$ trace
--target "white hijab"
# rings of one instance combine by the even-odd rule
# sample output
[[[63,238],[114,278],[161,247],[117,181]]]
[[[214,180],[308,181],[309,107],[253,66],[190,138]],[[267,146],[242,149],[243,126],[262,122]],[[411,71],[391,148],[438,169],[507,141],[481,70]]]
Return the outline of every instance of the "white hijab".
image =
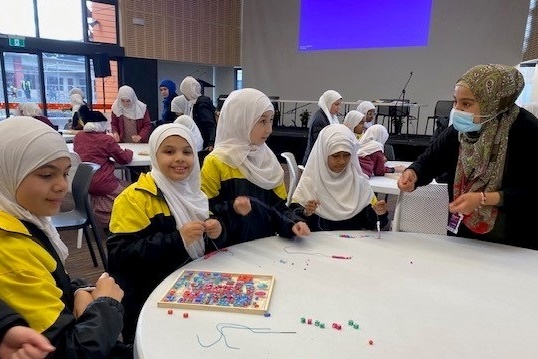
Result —
[[[359,146],[355,136],[344,124],[331,124],[321,129],[292,198],[292,202],[299,203],[304,207],[309,200],[318,200],[322,203],[316,210],[316,214],[325,219],[336,221],[348,219],[353,217],[371,203],[374,194],[367,178],[362,171],[356,155]],[[351,156],[348,166],[340,173],[335,173],[328,168],[328,156],[341,151],[349,152]]]
[[[338,118],[336,114],[331,115],[330,110],[331,106],[338,100],[342,99],[342,96],[337,92],[333,90],[326,90],[319,99],[318,104],[329,120],[330,124],[338,124],[339,122]]]
[[[357,106],[357,110],[363,114],[363,115],[367,115],[367,112],[370,110],[376,110],[376,108],[371,101],[363,101]]]
[[[118,117],[122,115],[132,120],[138,120],[143,119],[146,111],[147,106],[143,102],[139,101],[133,88],[129,86],[124,85],[119,88],[117,97],[112,106],[112,112]],[[123,99],[129,99],[132,105],[128,108],[123,105],[121,101]]]
[[[198,127],[194,121],[190,116],[186,115],[179,115],[174,123],[183,125],[188,128],[191,132],[196,152],[203,150],[203,139],[200,131]]]
[[[199,82],[195,78],[191,76],[186,76],[180,85],[180,91],[186,98],[189,102],[190,105],[185,114],[193,117],[192,111],[193,107],[197,100],[201,95],[201,86]]]
[[[171,123],[158,126],[150,136],[149,141],[150,156],[152,169],[151,174],[157,186],[163,193],[167,203],[176,222],[178,230],[186,223],[192,221],[203,221],[209,218],[209,211],[208,200],[206,196],[201,190],[200,169],[197,152],[193,150],[194,156],[193,169],[187,178],[181,181],[172,181],[161,172],[157,160],[157,152],[160,145],[167,137],[176,135],[186,139],[190,145],[194,150],[194,143],[189,129],[180,124]],[[186,250],[192,259],[200,258],[205,252],[205,245],[203,235],[198,240],[188,245],[183,241]]]
[[[384,152],[384,146],[389,137],[387,129],[382,125],[378,124],[374,124],[365,131],[359,141],[360,149],[359,147],[358,153],[359,157],[364,157],[378,151]]]
[[[84,104],[84,101],[82,96],[78,93],[74,93],[70,95],[70,102],[72,107],[72,111],[75,112],[79,110],[80,106]]]
[[[175,113],[187,114],[192,112],[192,106],[186,98],[185,95],[179,95],[174,98],[171,103],[171,111]]]
[[[275,188],[283,182],[284,172],[276,156],[266,143],[259,146],[250,143],[250,134],[254,126],[265,111],[275,111],[269,98],[259,90],[251,88],[232,91],[224,103],[220,115],[216,133],[215,147],[211,153],[232,168],[238,168],[245,178],[256,185],[267,190]]]
[[[21,220],[27,221],[35,225],[44,232],[50,240],[63,264],[68,255],[68,249],[61,239],[56,228],[52,225],[50,217],[37,216],[18,204],[16,198],[16,192],[23,179],[33,171],[54,160],[64,157],[71,158],[65,141],[59,133],[49,126],[31,117],[21,116],[13,116],[0,122],[0,131],[2,138],[0,145],[0,210],[10,214]]]
[[[350,110],[346,115],[344,119],[343,124],[347,126],[353,133],[355,128],[363,119],[364,117],[364,114],[357,110]]]

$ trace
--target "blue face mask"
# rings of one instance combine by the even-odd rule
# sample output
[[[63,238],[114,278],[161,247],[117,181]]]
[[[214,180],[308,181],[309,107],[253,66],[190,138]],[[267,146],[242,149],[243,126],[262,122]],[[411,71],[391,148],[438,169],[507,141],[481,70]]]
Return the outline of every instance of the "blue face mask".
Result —
[[[474,114],[467,112],[458,110],[453,108],[450,113],[449,121],[451,122],[456,130],[463,133],[480,131],[482,124],[477,124],[473,122]]]

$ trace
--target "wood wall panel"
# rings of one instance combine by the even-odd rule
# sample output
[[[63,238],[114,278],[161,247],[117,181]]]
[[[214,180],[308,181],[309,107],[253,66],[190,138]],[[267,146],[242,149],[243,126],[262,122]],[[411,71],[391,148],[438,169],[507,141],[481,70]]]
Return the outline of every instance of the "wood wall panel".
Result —
[[[119,6],[120,16],[120,43],[125,49],[126,56],[133,57],[186,62],[222,66],[240,66],[241,20],[241,0],[200,0],[196,1],[188,0],[120,0]],[[143,19],[144,25],[133,25],[133,18]]]

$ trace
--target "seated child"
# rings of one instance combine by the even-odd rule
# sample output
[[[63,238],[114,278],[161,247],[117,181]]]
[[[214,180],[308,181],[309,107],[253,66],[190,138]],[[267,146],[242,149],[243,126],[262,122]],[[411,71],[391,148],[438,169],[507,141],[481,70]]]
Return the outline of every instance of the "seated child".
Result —
[[[190,131],[183,125],[170,123],[158,126],[150,136],[149,145],[152,172],[140,175],[139,180],[126,188],[115,200],[109,229],[112,233],[107,242],[109,267],[111,272],[125,289],[125,320],[123,334],[124,341],[133,342],[138,315],[145,301],[155,287],[167,276],[179,267],[192,260],[202,257],[207,251],[213,251],[224,242],[225,232],[217,219],[210,217],[207,197],[200,189],[200,167]]]
[[[321,131],[308,160],[292,198],[291,208],[297,213],[304,217],[312,231],[377,229],[377,221],[380,227],[385,227],[388,222],[388,214],[385,201],[377,201],[367,178],[362,172],[356,155],[358,147],[358,143],[353,133],[344,124],[332,124],[327,126]]]
[[[108,273],[103,273],[96,283],[94,291],[83,290],[87,283],[72,282],[63,265],[69,252],[49,218],[58,213],[63,199],[68,190],[67,176],[71,165],[69,152],[66,143],[60,134],[49,126],[30,117],[17,116],[0,121],[2,164],[0,168],[0,258],[0,300],[22,316],[31,328],[45,335],[56,349],[50,357],[59,358],[105,358],[132,357],[132,349],[116,341],[120,334],[123,319],[122,290]]]
[[[284,180],[284,171],[276,156],[265,142],[272,132],[272,121],[274,114],[274,108],[269,98],[259,90],[248,88],[234,91],[227,97],[223,105],[216,134],[215,148],[205,159],[201,172],[202,182],[202,189],[208,197],[211,211],[224,220],[227,231],[228,244],[235,244],[278,234],[287,238],[308,235],[310,232],[306,224],[285,205],[287,195]]]
[[[95,214],[97,221],[106,229],[108,228],[114,200],[119,193],[129,184],[125,181],[120,181],[114,174],[116,164],[124,165],[132,161],[133,153],[130,149],[122,149],[114,139],[114,138],[106,133],[107,121],[106,117],[99,111],[90,111],[86,106],[82,106],[79,110],[85,120],[85,124],[82,132],[77,133],[73,141],[73,149],[80,157],[83,162],[92,162],[101,166],[93,177],[90,185],[89,192],[91,196],[92,208]]]
[[[357,139],[360,139],[365,129],[364,114],[356,110],[350,110],[346,115],[344,119],[343,124],[347,126],[356,136]]]
[[[384,146],[389,136],[387,129],[383,125],[375,124],[365,130],[359,142],[360,147],[358,151],[359,162],[362,169],[365,174],[370,177],[375,176],[382,176],[386,173],[401,173],[405,168],[405,166],[398,165],[394,167],[389,167],[385,165],[387,160],[384,154]]]

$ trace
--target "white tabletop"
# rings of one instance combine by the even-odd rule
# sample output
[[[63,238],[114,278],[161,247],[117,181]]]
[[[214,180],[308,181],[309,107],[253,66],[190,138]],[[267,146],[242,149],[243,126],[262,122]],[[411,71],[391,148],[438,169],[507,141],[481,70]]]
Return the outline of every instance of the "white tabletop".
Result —
[[[129,163],[124,166],[130,166],[134,167],[141,166],[150,166],[151,164],[149,153],[149,144],[145,143],[119,143],[120,147],[124,149],[129,149],[133,151],[133,160]],[[67,144],[69,150],[73,152],[73,146],[72,142]]]
[[[379,193],[397,195],[401,192],[400,191],[397,185],[397,179],[399,175],[398,173],[390,173],[383,176],[374,176],[369,179],[370,184],[372,188],[375,193]],[[413,162],[405,161],[387,161],[386,166],[390,167],[394,167],[400,165],[407,167]]]
[[[233,246],[229,250],[188,264],[165,279],[148,298],[140,315],[135,343],[135,358],[320,358],[489,358],[535,358],[538,351],[538,328],[538,251],[517,248],[453,237],[396,232],[382,232],[379,240],[374,233],[365,231],[350,232],[319,232],[291,241],[277,237],[266,238]],[[171,315],[166,308],[158,308],[157,303],[166,293],[183,269],[275,275],[275,283],[269,308],[270,316],[218,311],[174,309]],[[232,329],[231,325],[293,333],[255,333],[246,329]],[[325,323],[325,328],[301,323],[301,317]],[[228,323],[222,339],[216,327]],[[330,255],[352,256],[350,260],[330,258]],[[349,319],[359,324],[359,330],[348,326]],[[342,330],[332,329],[332,323],[341,324]],[[353,238],[341,238],[341,233]]]

